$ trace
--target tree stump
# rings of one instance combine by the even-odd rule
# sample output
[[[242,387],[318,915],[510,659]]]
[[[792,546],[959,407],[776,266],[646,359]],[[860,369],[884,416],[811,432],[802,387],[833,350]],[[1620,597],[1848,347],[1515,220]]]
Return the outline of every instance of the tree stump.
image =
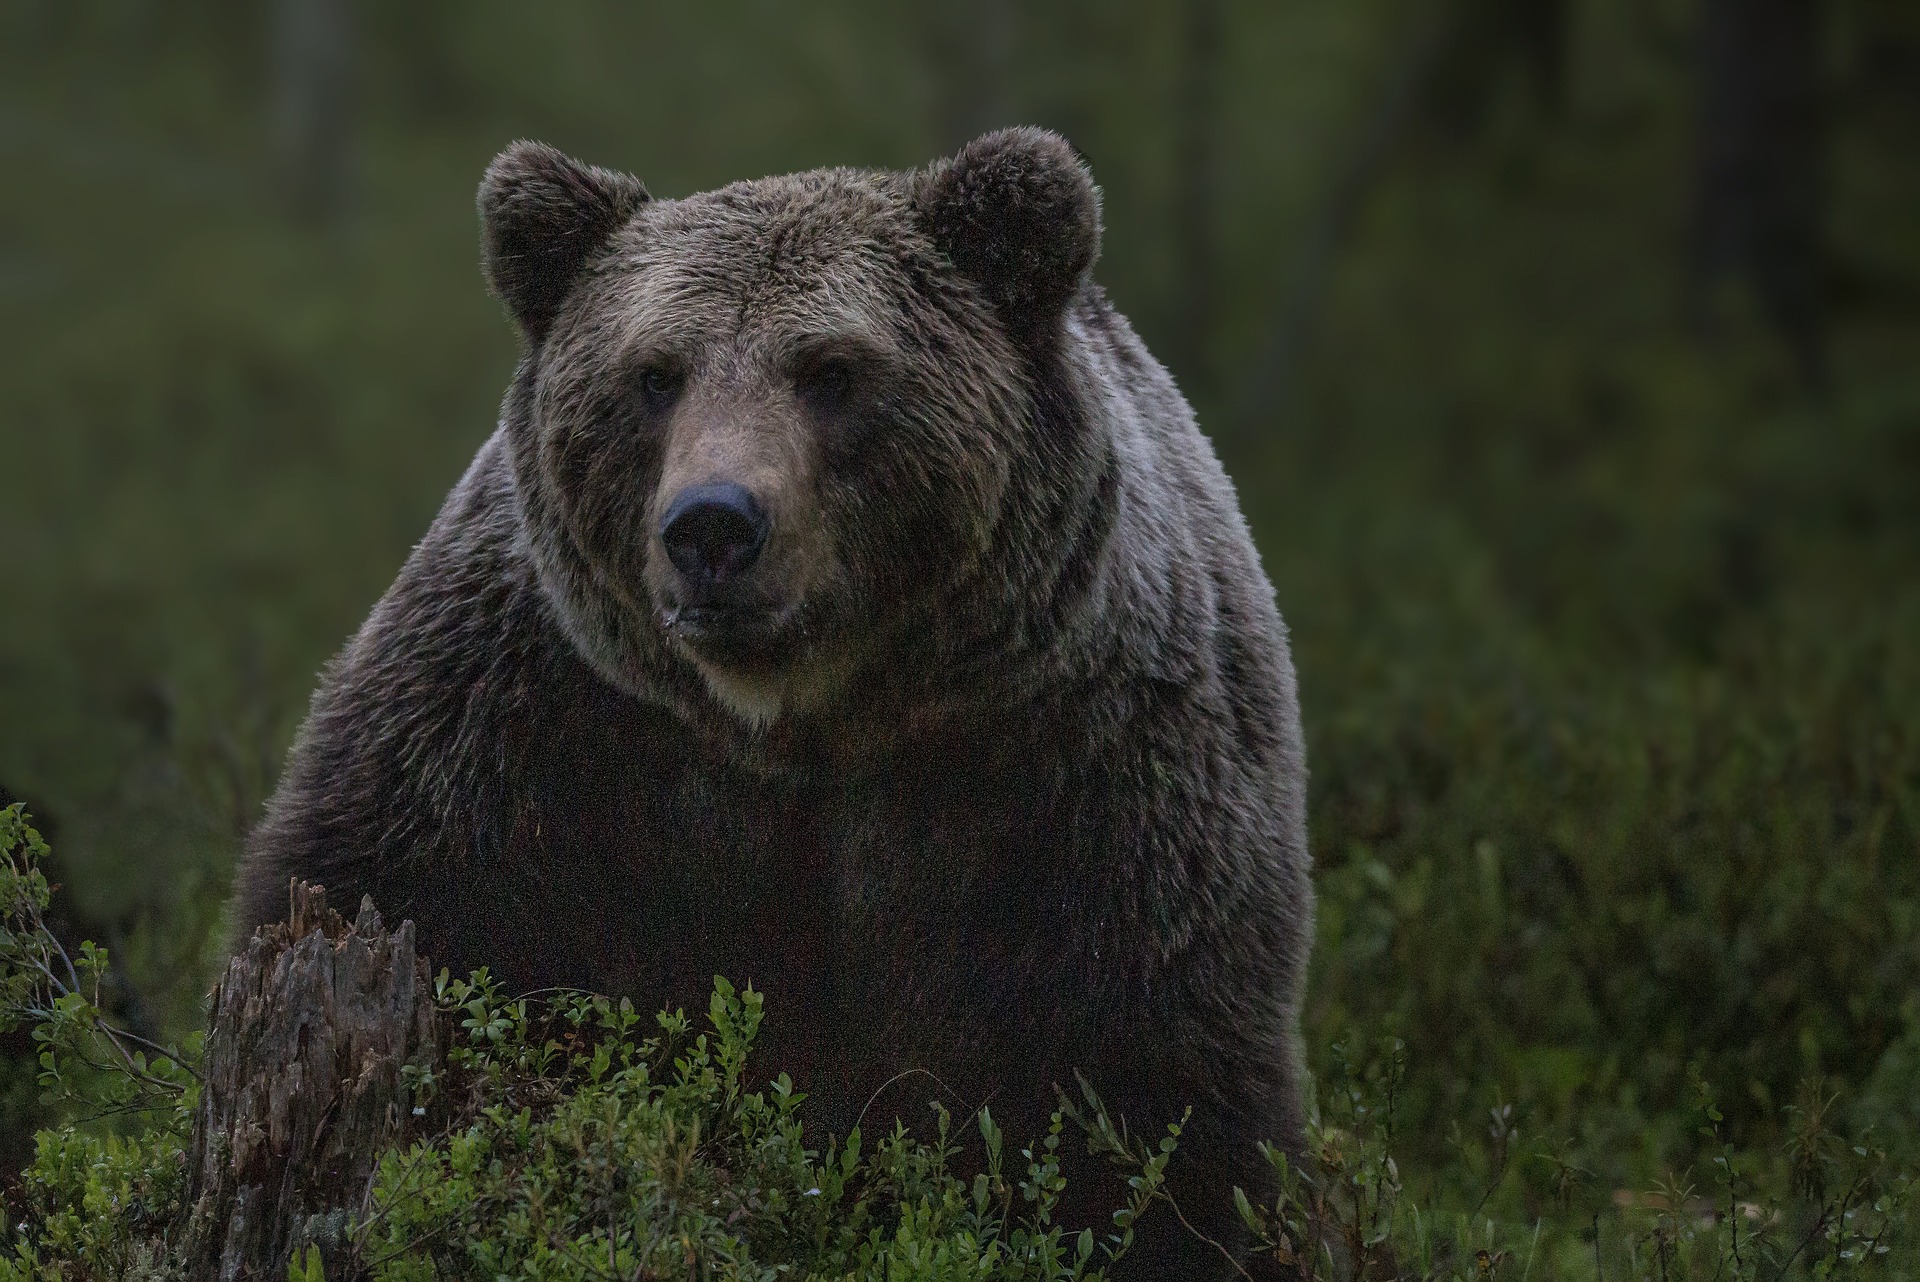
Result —
[[[260,928],[244,952],[233,958],[212,996],[199,1099],[189,1154],[190,1193],[182,1263],[193,1280],[285,1279],[291,1255],[319,1245],[331,1276],[345,1276],[352,1226],[365,1215],[379,1153],[399,1139],[413,1108],[403,1065],[437,1065],[443,1052],[427,963],[415,953],[412,921],[388,932],[369,898],[351,925],[326,906],[324,888],[294,881],[288,922]]]

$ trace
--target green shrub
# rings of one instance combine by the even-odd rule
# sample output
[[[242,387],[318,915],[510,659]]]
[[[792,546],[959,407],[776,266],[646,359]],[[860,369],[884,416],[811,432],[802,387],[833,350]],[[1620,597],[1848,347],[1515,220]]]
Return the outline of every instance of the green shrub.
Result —
[[[646,1021],[628,1003],[576,992],[537,1001],[510,998],[483,972],[459,981],[442,973],[435,992],[455,1042],[443,1065],[410,1071],[418,1108],[407,1142],[383,1154],[365,1220],[344,1227],[355,1275],[390,1282],[477,1278],[973,1279],[982,1282],[1096,1280],[1127,1250],[1140,1215],[1180,1215],[1161,1193],[1165,1169],[1179,1159],[1177,1125],[1152,1144],[1126,1138],[1084,1082],[1078,1099],[1063,1098],[1047,1135],[1014,1152],[985,1108],[962,1124],[937,1104],[924,1137],[896,1122],[874,1142],[856,1131],[811,1147],[796,1111],[804,1097],[784,1073],[755,1090],[747,1066],[763,1010],[760,995],[717,978],[704,1033],[677,1012]],[[1309,1126],[1311,1164],[1303,1170],[1269,1147],[1280,1193],[1265,1204],[1234,1191],[1269,1277],[1332,1280],[1541,1278],[1762,1279],[1909,1276],[1920,1260],[1906,1230],[1913,1180],[1868,1138],[1838,1135],[1834,1094],[1816,1087],[1785,1111],[1780,1152],[1745,1152],[1726,1140],[1715,1094],[1696,1074],[1687,1118],[1708,1160],[1650,1190],[1616,1194],[1606,1221],[1582,1199],[1592,1174],[1567,1157],[1569,1145],[1525,1141],[1511,1105],[1494,1106],[1484,1127],[1456,1128],[1443,1191],[1415,1197],[1400,1166],[1408,1060],[1405,1043],[1390,1041],[1368,1056],[1334,1046]],[[73,959],[46,927],[45,847],[16,805],[0,813],[0,1028],[27,1022],[40,1049],[40,1080],[73,1120],[39,1135],[35,1159],[7,1200],[0,1282],[175,1277],[169,1253],[185,1217],[184,1154],[197,1092],[191,1057],[145,1045],[109,1021],[98,1001],[108,959],[89,944]],[[1063,1145],[1079,1144],[1129,1169],[1130,1197],[1106,1225],[1058,1223]],[[979,1171],[956,1162],[958,1126],[977,1128],[986,1160]],[[323,1277],[318,1255],[288,1262],[294,1282]]]
[[[48,850],[19,805],[0,808],[0,1033],[26,1025],[36,1048],[41,1088],[75,1121],[37,1134],[34,1159],[8,1197],[7,1216],[19,1230],[0,1249],[0,1280],[133,1277],[150,1269],[159,1258],[159,1236],[183,1208],[184,1149],[196,1096],[196,1079],[178,1052],[146,1043],[108,1020],[101,1002],[108,978],[108,953],[89,942],[72,955],[45,922],[51,891],[40,865]]]
[[[683,1013],[662,1013],[651,1036],[629,1002],[569,992],[538,1003],[506,998],[483,971],[465,982],[441,974],[436,995],[460,1034],[441,1069],[412,1074],[420,1107],[412,1141],[384,1155],[366,1221],[348,1229],[363,1271],[376,1279],[645,1277],[973,1279],[989,1282],[1094,1280],[1131,1245],[1134,1222],[1159,1200],[1163,1173],[1177,1146],[1177,1127],[1151,1149],[1122,1139],[1093,1095],[1055,1115],[1048,1135],[1012,1153],[986,1108],[969,1121],[981,1134],[987,1167],[969,1175],[955,1169],[954,1119],[936,1106],[931,1138],[923,1141],[898,1124],[870,1145],[860,1132],[808,1149],[796,1111],[803,1097],[783,1073],[764,1091],[747,1090],[745,1071],[762,1012],[761,996],[717,978],[706,1033],[693,1034]],[[0,811],[0,995],[5,1023],[32,1022],[45,1087],[79,1110],[75,1122],[40,1134],[35,1160],[10,1199],[10,1257],[0,1257],[0,1281],[165,1275],[168,1249],[184,1218],[184,1151],[196,1095],[192,1068],[110,1024],[97,1001],[108,958],[89,944],[72,964],[44,922],[49,890],[36,864],[46,849],[16,806]],[[1131,1168],[1129,1200],[1100,1231],[1057,1223],[1061,1149],[1070,1121],[1084,1127],[1098,1149]],[[319,1265],[296,1261],[296,1277]]]
[[[953,1118],[937,1105],[930,1140],[919,1140],[898,1123],[868,1149],[859,1129],[818,1151],[808,1148],[796,1110],[803,1097],[783,1073],[764,1091],[747,1090],[743,1074],[762,1011],[761,995],[717,979],[709,1010],[711,1032],[693,1035],[683,1014],[662,1013],[651,1037],[631,1004],[575,992],[538,1005],[504,999],[483,972],[467,983],[442,974],[439,993],[465,1034],[441,1079],[422,1084],[457,1096],[432,1135],[386,1156],[376,1181],[373,1213],[358,1234],[367,1268],[384,1282],[456,1277],[730,1277],[1061,1279],[1094,1278],[1129,1246],[1132,1221],[1154,1201],[1173,1137],[1162,1154],[1129,1154],[1141,1167],[1132,1200],[1105,1234],[1063,1226],[1054,1219],[1065,1118],[1057,1114],[1046,1138],[1011,1155],[987,1109],[973,1119],[984,1142],[987,1168],[968,1179],[954,1168]]]

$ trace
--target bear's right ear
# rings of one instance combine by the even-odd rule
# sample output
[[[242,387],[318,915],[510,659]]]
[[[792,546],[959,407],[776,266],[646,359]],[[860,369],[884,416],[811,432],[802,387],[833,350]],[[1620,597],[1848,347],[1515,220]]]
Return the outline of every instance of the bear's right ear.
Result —
[[[585,262],[650,197],[641,182],[630,175],[585,165],[542,143],[519,140],[502,151],[488,167],[476,197],[482,228],[483,268],[490,290],[505,303],[530,343],[541,341]]]

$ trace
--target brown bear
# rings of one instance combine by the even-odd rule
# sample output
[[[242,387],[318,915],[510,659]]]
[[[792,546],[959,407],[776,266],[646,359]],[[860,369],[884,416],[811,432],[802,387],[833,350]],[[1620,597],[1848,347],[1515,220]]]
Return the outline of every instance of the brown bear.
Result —
[[[1009,1137],[1039,1136],[1061,1085],[1083,1072],[1138,1135],[1192,1110],[1169,1186],[1194,1228],[1237,1250],[1231,1186],[1265,1187],[1258,1140],[1298,1149],[1302,1125],[1296,1023],[1312,923],[1301,732],[1286,634],[1229,482],[1174,384],[1089,277],[1101,239],[1098,194],[1087,169],[1059,136],[1014,128],[912,173],[827,169],[655,201],[637,180],[522,142],[497,157],[478,192],[486,276],[525,340],[497,427],[371,617],[326,673],[240,877],[236,925],[243,932],[283,914],[291,875],[415,920],[425,951],[457,972],[485,964],[516,989],[573,985],[628,995],[643,1007],[701,1006],[717,973],[767,994],[761,1064],[794,1073],[823,1132],[896,1115],[924,1123],[928,1098],[992,1107]],[[1165,1211],[1144,1220],[1128,1277],[1199,1277],[1231,1266]],[[1118,1206],[1108,1175],[1069,1168],[1084,1216]]]

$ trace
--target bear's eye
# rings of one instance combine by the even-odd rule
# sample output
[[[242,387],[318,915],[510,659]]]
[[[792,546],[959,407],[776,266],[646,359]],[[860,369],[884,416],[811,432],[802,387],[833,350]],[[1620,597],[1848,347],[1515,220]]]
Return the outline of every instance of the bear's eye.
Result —
[[[841,408],[851,399],[857,386],[859,372],[853,360],[843,357],[826,357],[808,365],[796,378],[798,389],[803,398],[823,409]]]
[[[685,372],[676,364],[662,361],[649,364],[640,371],[637,379],[640,392],[651,408],[660,409],[670,404],[677,398],[685,383]]]

